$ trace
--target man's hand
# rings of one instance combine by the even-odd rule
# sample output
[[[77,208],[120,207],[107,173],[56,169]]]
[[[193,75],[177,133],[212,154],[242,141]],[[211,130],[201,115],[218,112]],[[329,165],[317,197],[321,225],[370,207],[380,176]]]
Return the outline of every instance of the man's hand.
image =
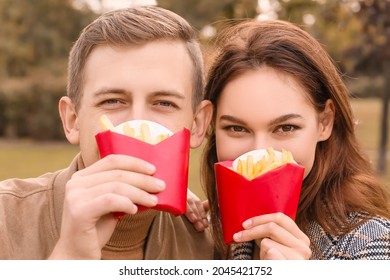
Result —
[[[149,193],[157,193],[165,189],[165,182],[152,176],[156,170],[154,166],[140,159],[123,155],[109,155],[90,166],[75,173],[66,185],[60,237],[49,259],[101,259],[101,250],[108,241],[112,234],[118,221],[111,212],[123,212],[129,214],[136,214],[138,209],[135,204],[152,207],[157,204],[157,196]]]

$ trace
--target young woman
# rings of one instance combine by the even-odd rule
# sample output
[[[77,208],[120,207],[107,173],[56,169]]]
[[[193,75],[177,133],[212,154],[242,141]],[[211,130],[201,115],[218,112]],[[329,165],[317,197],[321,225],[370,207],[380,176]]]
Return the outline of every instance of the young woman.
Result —
[[[214,115],[203,160],[203,179],[211,209],[211,220],[214,238],[220,249],[229,258],[282,259],[390,259],[390,201],[388,188],[377,179],[357,140],[355,133],[355,122],[351,108],[347,89],[337,69],[328,54],[316,40],[307,33],[293,24],[281,21],[246,21],[227,29],[220,37],[218,54],[209,72],[205,98],[213,103]],[[254,217],[243,223],[244,230],[234,235],[235,244],[228,248],[223,242],[214,171],[214,162],[232,160],[249,150],[271,147],[277,150],[285,149],[291,151],[296,161],[305,168],[304,178],[297,215],[295,222],[280,212]]]

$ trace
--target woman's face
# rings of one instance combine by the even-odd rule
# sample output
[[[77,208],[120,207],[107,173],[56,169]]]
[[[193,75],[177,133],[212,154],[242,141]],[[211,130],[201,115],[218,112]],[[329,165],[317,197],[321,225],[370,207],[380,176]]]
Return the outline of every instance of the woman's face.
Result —
[[[315,151],[317,143],[329,138],[333,124],[333,114],[329,114],[333,105],[328,104],[323,113],[318,114],[309,100],[305,91],[293,77],[268,67],[263,67],[256,70],[246,72],[229,82],[224,88],[217,103],[216,118],[216,142],[218,161],[232,160],[244,153],[251,150],[271,147],[277,150],[286,149],[292,153],[296,162],[305,168],[305,177],[312,168],[315,156]]]

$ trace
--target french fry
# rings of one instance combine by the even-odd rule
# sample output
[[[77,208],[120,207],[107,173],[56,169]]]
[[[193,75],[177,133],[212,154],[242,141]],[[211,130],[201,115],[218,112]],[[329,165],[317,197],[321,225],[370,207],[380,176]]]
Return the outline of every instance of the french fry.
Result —
[[[242,172],[241,174],[246,177],[248,177],[247,166],[246,161],[243,160],[242,163]]]
[[[107,130],[112,130],[114,129],[114,125],[112,123],[106,115],[102,115],[99,120],[99,122],[102,127]]]
[[[294,161],[293,158],[292,153],[290,151],[282,150],[282,162],[285,163],[293,162]]]
[[[244,176],[250,180],[259,176],[269,171],[277,168],[287,163],[295,162],[291,153],[291,152],[287,151],[283,149],[280,155],[277,157],[275,152],[273,148],[269,148],[265,151],[267,151],[267,155],[262,156],[260,160],[254,161],[254,157],[250,154],[244,159],[239,158],[237,163],[236,172]]]
[[[247,166],[248,178],[250,179],[254,178],[254,171],[253,160],[253,156],[249,155],[247,158]]]
[[[148,142],[146,143],[150,143],[152,142],[152,138],[150,130],[149,125],[148,125],[144,123],[142,123],[141,126],[141,133],[143,136],[143,141]]]
[[[133,127],[127,122],[123,124],[121,128],[115,127],[106,115],[102,115],[99,120],[100,125],[105,129],[121,133],[127,136],[132,137],[150,144],[156,144],[168,138],[170,135],[168,130],[165,131],[169,133],[160,133],[153,137],[150,127],[148,123],[141,123],[139,129],[139,130]]]
[[[266,164],[267,166],[273,164],[271,163],[275,162],[275,154],[273,149],[271,148],[267,148],[268,155],[267,164]]]
[[[242,161],[240,160],[238,160],[237,168],[237,172],[240,174],[243,174],[242,169]]]
[[[135,129],[131,127],[130,126],[128,123],[125,123],[123,127],[123,132],[124,130],[125,135],[132,137],[135,137]]]
[[[167,134],[160,134],[156,136],[153,142],[153,144],[155,144],[160,142],[168,138],[170,136]]]
[[[255,164],[255,177],[259,176],[262,171],[263,170],[266,163],[265,157],[262,157],[261,160],[257,161]]]

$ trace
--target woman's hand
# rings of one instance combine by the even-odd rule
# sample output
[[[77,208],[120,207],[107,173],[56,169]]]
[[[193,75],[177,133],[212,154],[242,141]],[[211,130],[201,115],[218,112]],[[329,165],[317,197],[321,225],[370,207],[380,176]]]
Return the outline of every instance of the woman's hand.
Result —
[[[188,189],[187,196],[187,209],[186,214],[185,214],[189,221],[193,223],[194,228],[199,232],[204,231],[209,225],[207,217],[207,213],[209,209],[209,205],[207,200],[202,202],[199,198],[198,196],[197,196],[189,190]]]
[[[310,259],[312,253],[310,247],[310,240],[298,227],[294,221],[283,213],[275,213],[258,216],[247,220],[243,224],[244,230],[237,233],[233,237],[235,242],[245,242],[254,240],[260,249],[260,259],[267,260]]]

